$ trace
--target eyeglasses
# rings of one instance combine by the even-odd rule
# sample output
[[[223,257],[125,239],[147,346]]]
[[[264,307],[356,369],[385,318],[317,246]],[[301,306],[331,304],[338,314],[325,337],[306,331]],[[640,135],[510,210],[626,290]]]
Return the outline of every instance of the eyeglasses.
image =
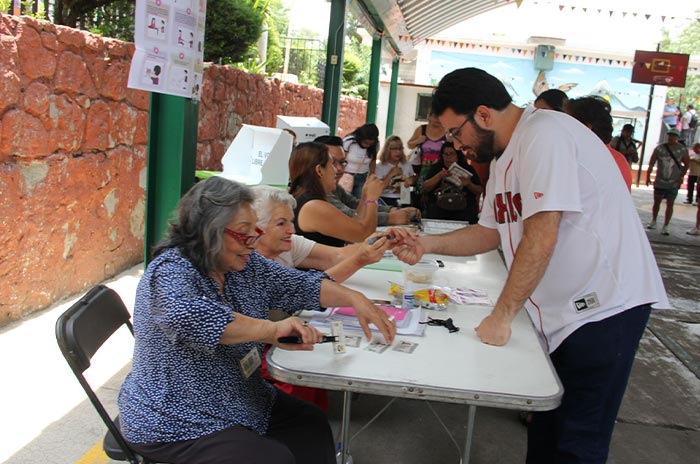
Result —
[[[389,150],[392,151],[403,151],[403,147],[401,146],[397,146],[399,147],[389,147]]]
[[[461,134],[461,131],[464,125],[468,122],[472,120],[473,120],[473,114],[471,115],[467,115],[467,116],[463,123],[455,130],[447,131],[447,135],[451,138],[455,140],[461,145],[465,145],[465,143],[461,140],[457,134]]]
[[[236,232],[228,228],[224,228],[224,233],[231,236],[244,246],[249,247],[253,245],[263,236],[265,232],[261,229],[259,227],[255,227],[256,235],[247,235]]]
[[[348,161],[344,159],[340,160],[333,159],[333,164],[338,167],[345,167],[348,163]]]

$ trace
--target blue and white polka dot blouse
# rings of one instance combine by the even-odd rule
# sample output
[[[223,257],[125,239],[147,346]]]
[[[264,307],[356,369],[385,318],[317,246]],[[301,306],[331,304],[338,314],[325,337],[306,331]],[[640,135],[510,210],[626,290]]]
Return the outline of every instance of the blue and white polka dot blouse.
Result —
[[[225,295],[220,295],[213,280],[199,271],[174,248],[162,253],[150,263],[138,286],[133,319],[136,338],[132,369],[121,388],[118,403],[121,416],[121,426],[128,441],[135,443],[159,443],[195,439],[238,424],[263,434],[267,431],[271,408],[276,396],[275,388],[265,381],[258,370],[246,380],[241,371],[239,361],[255,346],[262,356],[263,344],[250,342],[234,345],[223,345],[218,342],[226,326],[234,320],[233,312],[260,319],[267,319],[269,308],[283,308],[291,313],[303,309],[319,310],[320,282],[328,276],[320,272],[303,272],[285,267],[253,252],[243,271],[226,273]]]

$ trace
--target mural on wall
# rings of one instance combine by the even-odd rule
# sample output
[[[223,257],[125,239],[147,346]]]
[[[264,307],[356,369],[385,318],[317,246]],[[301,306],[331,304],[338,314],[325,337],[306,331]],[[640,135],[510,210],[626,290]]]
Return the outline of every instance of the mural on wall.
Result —
[[[630,120],[634,120],[638,130],[643,127],[644,117],[648,101],[649,85],[631,83],[631,68],[627,67],[555,61],[552,71],[539,71],[534,68],[534,59],[509,57],[496,55],[485,55],[433,50],[431,56],[430,77],[432,84],[436,85],[443,76],[455,69],[466,67],[475,67],[483,69],[501,80],[518,106],[532,103],[538,94],[550,88],[558,88],[566,92],[570,99],[588,95],[598,95],[610,102],[614,114],[624,117],[616,121],[616,127]]]

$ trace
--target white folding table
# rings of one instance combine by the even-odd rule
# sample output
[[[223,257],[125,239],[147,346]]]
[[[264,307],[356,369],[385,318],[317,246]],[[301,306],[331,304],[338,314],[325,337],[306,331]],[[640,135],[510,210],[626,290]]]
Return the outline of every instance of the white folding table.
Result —
[[[427,311],[429,316],[442,319],[451,318],[461,331],[450,333],[442,326],[427,326],[424,337],[397,336],[397,341],[403,339],[419,344],[414,352],[409,354],[388,349],[381,354],[365,350],[369,342],[363,338],[360,348],[347,347],[345,354],[334,354],[330,344],[317,345],[312,353],[274,349],[268,352],[268,371],[274,378],[291,384],[345,391],[341,435],[343,464],[345,460],[352,391],[396,397],[431,400],[469,405],[467,436],[464,452],[464,462],[469,462],[474,419],[477,405],[511,409],[537,411],[554,409],[560,404],[563,389],[546,352],[524,310],[513,320],[511,341],[504,347],[489,346],[480,342],[473,329],[493,308],[484,306],[459,306],[451,304],[447,311]],[[442,285],[486,290],[495,303],[508,275],[499,254],[494,251],[470,259],[430,255],[425,258],[438,258],[446,264],[435,274],[435,283]],[[363,269],[345,282],[347,286],[362,292],[370,299],[388,299],[389,281],[402,282],[401,272]],[[377,333],[373,338],[382,339]]]

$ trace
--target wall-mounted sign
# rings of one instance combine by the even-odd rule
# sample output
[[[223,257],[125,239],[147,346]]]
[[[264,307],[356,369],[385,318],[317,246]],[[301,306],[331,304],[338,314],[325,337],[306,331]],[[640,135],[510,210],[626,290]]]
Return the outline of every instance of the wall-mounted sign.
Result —
[[[130,69],[128,87],[143,90],[191,98],[198,100],[201,92],[203,69],[203,53],[206,12],[206,0],[137,0],[135,11],[135,50]]]
[[[672,87],[685,87],[686,76],[688,68],[689,59],[689,55],[685,54],[643,51],[637,50],[635,55],[631,81],[635,83],[662,85]]]

